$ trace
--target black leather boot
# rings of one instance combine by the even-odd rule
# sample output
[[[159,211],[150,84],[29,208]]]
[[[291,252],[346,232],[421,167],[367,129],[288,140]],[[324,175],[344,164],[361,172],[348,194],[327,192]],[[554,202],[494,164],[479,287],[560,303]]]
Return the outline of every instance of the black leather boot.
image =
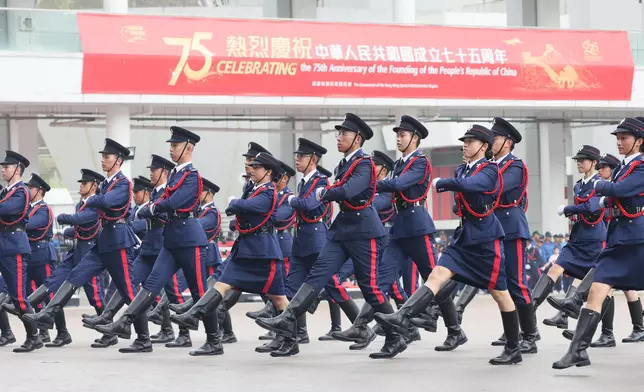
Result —
[[[246,313],[246,316],[254,320],[258,318],[258,317],[267,318],[275,317],[277,315],[277,311],[272,301],[268,300],[265,304],[264,307],[256,311],[250,311]]]
[[[533,305],[536,310],[540,305],[552,291],[552,289],[556,282],[551,279],[547,274],[543,274],[539,279],[536,284],[532,292]]]
[[[163,326],[165,321],[165,314],[167,310],[168,317],[169,322],[169,305],[170,303],[165,291],[162,295],[160,300],[153,310],[147,312],[147,316],[149,321],[156,325]]]
[[[170,313],[169,308],[166,307],[165,309],[161,310],[162,323],[161,324],[161,330],[158,335],[151,337],[151,343],[156,344],[167,343],[175,341],[175,336],[171,321],[170,320]],[[160,303],[156,306],[158,307],[162,304]]]
[[[47,343],[51,342],[51,339],[49,333],[47,329],[40,329],[39,332],[40,339],[43,343]]]
[[[44,309],[43,309],[38,313],[33,313],[25,314],[22,316],[25,321],[35,324],[38,328],[53,329],[55,322],[55,316],[68,302],[76,291],[77,287],[67,281],[65,281]]]
[[[254,321],[261,327],[279,333],[284,334],[285,338],[296,338],[297,330],[297,325],[296,321],[299,316],[306,312],[312,301],[318,296],[318,292],[311,284],[304,283],[292,299],[287,307],[279,316],[271,318],[258,318]]]
[[[351,342],[356,343],[350,346],[350,350],[360,350],[366,348],[376,338],[376,334],[368,325],[373,319],[375,311],[366,301],[352,325],[345,331],[332,332],[331,335],[335,340],[346,342]]]
[[[192,344],[189,329],[184,327],[179,327],[179,332],[177,337],[174,342],[165,343],[165,347],[170,348],[181,348],[192,347]]]
[[[386,336],[385,330],[384,329],[381,325],[376,323],[376,324],[372,329],[374,333],[376,333],[377,336],[382,336],[382,337]]]
[[[194,303],[194,299],[190,298],[186,300],[181,304],[169,304],[169,309],[179,315],[183,314],[188,311],[190,310]]]
[[[40,304],[46,299],[50,292],[48,288],[41,284],[35,291],[30,294],[27,299],[33,308]],[[17,317],[21,317],[22,313],[18,311],[15,307],[12,302],[7,302],[2,304],[3,310]]]
[[[284,337],[282,335],[278,334],[277,334],[274,339],[269,342],[255,348],[255,351],[259,353],[269,353],[276,350],[280,349],[284,341]]]
[[[131,335],[131,324],[137,319],[145,319],[146,323],[146,331],[147,329],[147,321],[146,312],[156,297],[149,291],[142,287],[119,319],[112,323],[104,325],[98,325],[94,328],[99,332],[107,335],[116,336],[125,339],[130,339]],[[149,341],[149,332],[147,335],[147,341]],[[142,329],[143,321],[140,325]]]
[[[276,350],[270,352],[270,356],[275,357],[287,357],[295,355],[299,353],[299,347],[297,338],[285,337],[284,336],[281,346]]]
[[[307,325],[306,312],[298,317],[297,322],[297,339],[296,339],[298,344],[308,344],[310,341],[308,333]]]
[[[83,319],[83,326],[87,328],[94,329],[99,325],[106,325],[112,322],[114,317],[118,312],[125,304],[125,301],[117,290],[112,296],[101,314],[96,316]]]
[[[207,290],[204,294],[190,309],[190,310],[182,314],[176,314],[170,316],[171,321],[180,326],[186,327],[191,330],[198,330],[199,320],[205,315],[216,311],[223,298],[223,297],[214,287]]]
[[[490,359],[489,363],[493,365],[508,365],[522,362],[522,356],[519,347],[519,320],[517,310],[509,312],[501,312],[504,331],[504,334],[506,338],[506,343],[503,352],[497,357]]]
[[[582,308],[579,317],[574,335],[567,352],[559,361],[553,363],[552,367],[555,369],[565,369],[574,366],[580,367],[590,365],[591,363],[586,350],[594,334],[601,317],[601,313],[590,310],[586,308]]]
[[[553,317],[546,319],[543,320],[543,324],[550,326],[554,326],[560,329],[567,329],[568,327],[568,316],[564,313],[560,311],[558,311]]]
[[[15,343],[16,339],[11,329],[7,313],[4,311],[0,310],[0,347],[3,347],[9,344]],[[0,297],[0,304],[2,300]]]
[[[516,303],[516,306],[523,339],[522,340],[519,347],[522,354],[533,354],[539,352],[536,344],[537,338],[537,330],[535,312],[533,304]]]
[[[478,292],[478,288],[467,285],[462,289],[460,294],[456,301],[455,305],[458,317],[459,324],[461,324],[464,311],[467,306],[475,297]]]
[[[338,304],[343,313],[344,313],[352,324],[355,321],[359,314],[360,313],[360,309],[354,300],[350,298],[346,301]]]
[[[332,301],[328,302],[331,322],[331,328],[328,333],[319,337],[318,340],[323,341],[331,341],[336,339],[332,335],[332,333],[341,331],[341,310],[339,305]]]
[[[258,337],[258,340],[267,341],[267,340],[270,341],[274,340],[276,336],[275,332],[271,331],[269,331],[266,333]]]
[[[492,346],[505,346],[507,341],[506,338],[505,333],[503,333],[499,338],[491,343]]]
[[[128,347],[118,349],[120,353],[145,353],[154,351],[149,334],[148,321],[146,312],[147,308],[146,307],[143,311],[138,313],[138,316],[135,316],[133,323],[137,336],[133,343]],[[151,304],[152,300],[148,305],[148,308]],[[132,304],[134,304],[133,300]]]
[[[434,347],[436,351],[452,351],[461,345],[465,344],[468,340],[468,339],[458,322],[458,314],[453,301],[452,302],[451,298],[439,304],[442,313],[445,326],[447,328],[448,334],[443,344],[444,345]]]
[[[396,332],[404,335],[412,327],[410,319],[422,312],[431,302],[434,297],[434,293],[426,286],[422,285],[406,302],[397,312],[391,314],[377,313],[377,311],[374,315],[375,320],[385,328],[389,327],[394,329]]]
[[[562,312],[573,319],[577,319],[581,308],[588,295],[594,274],[595,269],[591,269],[589,273],[583,279],[578,288],[575,289],[571,295],[561,299],[553,297],[547,297],[548,303],[556,309]]]
[[[67,329],[65,316],[64,309],[63,309],[55,315],[55,324],[57,332],[57,335],[54,340],[50,343],[45,344],[45,347],[52,348],[56,348],[65,346],[72,343],[72,338]]]
[[[237,339],[235,335],[233,330],[231,317],[228,310],[225,310],[219,313],[218,312],[218,317],[222,317],[222,321],[221,325],[223,334],[222,335],[221,340],[223,344],[229,344],[236,343]]]
[[[13,349],[13,353],[25,353],[33,351],[42,348],[43,344],[40,338],[38,329],[35,323],[27,320],[24,317],[29,314],[33,314],[33,309],[29,309],[28,313],[23,314],[23,323],[26,333],[26,339],[24,343],[19,347]]]
[[[644,341],[644,323],[642,313],[642,304],[639,298],[635,301],[627,302],[633,326],[633,329],[631,333],[628,337],[622,339],[622,343],[635,343]]]
[[[440,313],[438,304],[434,303],[426,308],[426,310],[418,315],[418,317],[415,317],[410,320],[412,325],[418,328],[421,328],[429,332],[435,333],[437,330],[437,324]],[[457,310],[457,322],[462,319],[462,313],[459,314]]]
[[[107,348],[111,346],[116,345],[118,342],[118,337],[116,336],[112,336],[104,335],[100,338],[95,340],[90,346],[92,348]]]
[[[313,314],[315,313],[321,301],[324,299],[325,295],[324,296],[325,292],[324,289],[315,299],[311,304],[308,309],[307,308],[308,313]]]
[[[605,310],[602,308],[602,323],[601,334],[599,338],[595,341],[590,344],[590,347],[615,347],[616,343],[615,338],[613,332],[613,325],[615,310],[614,299],[615,298],[611,297],[607,305]]]
[[[224,349],[219,336],[218,330],[217,311],[212,311],[203,315],[202,318],[206,335],[206,342],[198,349],[190,351],[188,355],[195,356],[209,356],[220,355],[224,353]],[[200,302],[198,301],[195,307]]]
[[[399,334],[395,328],[387,324],[383,324],[383,328],[385,331],[385,343],[379,352],[370,353],[369,357],[373,359],[388,359],[392,358],[406,350],[407,344],[404,335]],[[375,309],[374,318],[376,314],[383,315],[388,315],[393,314],[394,311],[389,302],[378,305]],[[407,302],[409,302],[410,298]]]

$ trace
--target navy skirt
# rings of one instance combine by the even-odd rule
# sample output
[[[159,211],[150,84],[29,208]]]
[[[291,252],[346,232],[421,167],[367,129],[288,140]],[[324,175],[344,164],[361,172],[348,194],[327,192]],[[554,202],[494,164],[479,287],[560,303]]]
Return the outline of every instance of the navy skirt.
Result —
[[[583,241],[581,242],[568,242],[563,248],[557,259],[556,264],[564,268],[566,274],[577,279],[583,279],[590,269],[594,267],[597,261],[598,257],[604,246],[604,241]]]
[[[644,244],[636,244],[632,245],[619,245],[605,248],[599,255],[596,265],[596,269],[594,277],[594,282],[607,284],[616,289],[625,290],[640,290],[644,289]]]
[[[447,246],[436,264],[442,266],[452,271],[455,275],[452,279],[481,289],[502,291],[507,290],[503,241],[498,239],[489,243],[470,245],[462,245],[458,243]]]
[[[246,292],[260,294],[285,295],[283,261],[278,259],[247,259],[231,257],[224,265],[219,281],[230,285],[239,290]]]

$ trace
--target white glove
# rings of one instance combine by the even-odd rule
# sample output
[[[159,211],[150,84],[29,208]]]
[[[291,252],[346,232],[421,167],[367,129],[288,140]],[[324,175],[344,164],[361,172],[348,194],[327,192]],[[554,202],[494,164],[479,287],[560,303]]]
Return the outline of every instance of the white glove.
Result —
[[[228,204],[232,203],[230,202],[236,199],[238,197],[234,196],[230,196],[227,200]]]
[[[432,186],[435,190],[436,189],[436,185],[439,180],[442,178],[439,177],[437,177],[432,180]]]
[[[288,199],[288,203],[289,205],[291,204],[291,200],[296,196],[294,195],[289,195],[287,201]]]
[[[560,215],[560,216],[564,214],[564,210],[566,206],[567,205],[560,205],[557,210],[558,215]]]
[[[605,202],[605,198],[606,197],[602,196],[599,201],[599,204],[601,208],[605,208],[606,207]]]
[[[317,201],[320,201],[322,196],[321,196],[324,189],[325,188],[320,187],[315,190],[315,196]]]

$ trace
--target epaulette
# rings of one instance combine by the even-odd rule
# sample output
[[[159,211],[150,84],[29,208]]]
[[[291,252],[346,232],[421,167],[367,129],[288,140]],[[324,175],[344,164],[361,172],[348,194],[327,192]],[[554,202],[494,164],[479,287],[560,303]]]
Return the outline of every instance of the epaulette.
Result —
[[[578,184],[582,182],[582,179],[580,179],[574,184]]]

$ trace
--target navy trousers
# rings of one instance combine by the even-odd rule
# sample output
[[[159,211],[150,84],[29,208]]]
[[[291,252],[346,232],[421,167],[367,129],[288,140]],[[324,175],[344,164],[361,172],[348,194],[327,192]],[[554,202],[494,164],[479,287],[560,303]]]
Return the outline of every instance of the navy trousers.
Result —
[[[76,263],[76,257],[72,254],[70,254],[53,271],[43,284],[53,293],[57,291],[65,280],[67,280]],[[91,278],[89,282],[83,285],[83,288],[91,306],[97,309],[102,309],[104,306],[104,300],[105,296],[104,289],[105,288],[102,277],[103,271],[101,271],[98,275]],[[77,256],[79,262],[81,256]]]
[[[525,264],[527,259],[526,243],[527,239],[515,239],[511,240],[504,240],[505,266],[508,290],[514,302],[524,304],[530,304],[532,301],[531,293],[527,285],[527,276],[525,268]]]
[[[301,286],[303,284],[318,258],[318,252],[310,255],[302,257],[293,256],[291,260],[285,286],[285,292],[288,299],[292,299]]]
[[[31,307],[27,298],[28,275],[27,270],[27,265],[31,254],[3,255],[0,252],[0,273],[5,280],[6,290],[11,298],[16,309],[23,313],[28,311]]]
[[[353,261],[355,276],[366,302],[373,306],[381,305],[387,300],[386,295],[380,287],[381,282],[379,277],[380,256],[386,236],[378,238],[344,241],[328,240],[323,247],[316,262],[306,278],[306,282],[318,290],[324,288],[329,280],[342,266],[350,257]]]
[[[349,258],[342,266],[339,271],[330,278],[324,288],[329,297],[336,303],[343,303],[351,299],[347,289],[341,284],[354,274],[353,261]]]
[[[180,304],[184,302],[182,292],[188,288],[188,286],[184,276],[182,270],[178,270],[164,286],[164,290],[171,303]],[[158,256],[154,255],[142,255],[139,253],[134,262],[134,276],[135,286],[141,284],[148,278],[152,271],[155,262]]]
[[[206,256],[206,246],[198,247],[175,248],[173,249],[163,248],[156,259],[149,275],[143,283],[143,287],[156,296],[168,283],[172,284],[173,277],[180,268],[182,270],[191,293],[192,298],[196,301],[204,294],[207,283],[206,282],[208,277],[205,264]]]
[[[76,286],[81,286],[91,282],[93,278],[102,273],[104,269],[107,269],[115,285],[123,299],[129,304],[134,297],[136,291],[134,286],[133,273],[133,249],[122,249],[111,252],[99,253],[96,246],[90,250],[72,270],[67,279],[71,283]]]

